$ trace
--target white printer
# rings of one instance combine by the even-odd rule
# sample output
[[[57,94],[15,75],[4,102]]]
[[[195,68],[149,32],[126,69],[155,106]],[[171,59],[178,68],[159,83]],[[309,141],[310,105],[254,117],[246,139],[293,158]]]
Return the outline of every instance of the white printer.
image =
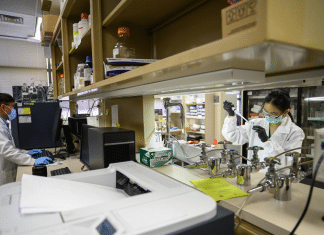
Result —
[[[71,234],[83,235],[96,234],[102,235],[113,234],[118,235],[125,234],[169,234],[209,220],[215,217],[217,204],[212,198],[194,188],[189,187],[155,171],[132,161],[110,164],[109,168],[65,175],[55,176],[56,179],[63,179],[122,189],[128,195],[118,200],[109,201],[89,207],[81,207],[76,209],[51,213],[31,214],[20,214],[21,182],[7,184],[0,187],[0,235],[19,234],[25,235],[50,234],[66,235]],[[81,197],[83,195],[75,195]]]

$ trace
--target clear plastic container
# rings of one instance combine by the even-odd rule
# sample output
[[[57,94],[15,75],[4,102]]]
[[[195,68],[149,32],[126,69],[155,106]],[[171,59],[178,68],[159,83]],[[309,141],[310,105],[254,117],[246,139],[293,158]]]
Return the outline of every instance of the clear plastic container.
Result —
[[[90,79],[92,85],[93,83],[93,67],[91,70],[91,74]]]
[[[21,90],[21,98],[22,102],[29,102],[30,100],[30,98],[28,90],[29,89],[26,83],[23,83],[23,86]]]
[[[135,58],[135,48],[132,47],[129,41],[129,28],[125,27],[122,27],[118,28],[118,36],[119,38],[113,50],[113,58]]]
[[[53,84],[50,84],[48,88],[47,95],[47,101],[53,101],[54,99],[54,97]]]
[[[91,82],[91,70],[90,66],[86,63],[84,67],[84,80],[85,86],[86,86],[93,84]]]
[[[61,77],[60,81],[59,81],[60,95],[63,95],[65,91],[65,86],[64,77]]]
[[[42,85],[43,84],[38,84],[37,88],[36,86],[37,94],[37,101],[40,102],[45,102],[45,91]]]
[[[74,75],[74,88],[75,90],[78,89],[79,85],[78,71],[78,67],[76,67],[76,71]]]
[[[77,72],[78,76],[78,89],[79,89],[85,86],[84,72],[84,68],[86,64],[82,62],[78,64],[78,68]]]
[[[37,91],[34,83],[33,82],[29,88],[29,93],[30,101],[33,102],[37,102],[38,97],[37,96]]]

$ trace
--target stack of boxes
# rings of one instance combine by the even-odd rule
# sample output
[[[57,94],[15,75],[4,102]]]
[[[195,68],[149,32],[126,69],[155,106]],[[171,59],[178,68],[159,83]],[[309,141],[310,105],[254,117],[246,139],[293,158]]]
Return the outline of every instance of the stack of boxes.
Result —
[[[58,19],[59,17],[58,15],[44,14],[43,13],[42,24],[41,23],[42,45],[44,46],[48,46],[50,43],[53,37],[53,33]]]
[[[107,78],[115,76],[126,72],[137,68],[141,66],[149,64],[154,62],[158,60],[152,59],[145,59],[125,58],[107,58],[107,64],[105,64],[105,78]]]

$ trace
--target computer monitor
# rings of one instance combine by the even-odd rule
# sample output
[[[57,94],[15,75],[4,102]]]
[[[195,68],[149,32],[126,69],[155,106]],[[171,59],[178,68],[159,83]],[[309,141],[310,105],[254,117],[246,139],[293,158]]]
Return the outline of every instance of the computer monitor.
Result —
[[[97,128],[95,127],[90,125],[84,124],[82,125],[81,134],[81,138],[80,155],[80,161],[84,164],[89,168],[90,164],[89,159],[89,147],[88,134],[88,130],[91,128]]]
[[[52,138],[51,136],[53,143],[54,141],[54,146],[56,147],[55,145],[56,141],[60,140],[61,134],[62,123],[61,116],[62,109],[60,108],[58,108],[55,110],[54,119],[52,133]]]

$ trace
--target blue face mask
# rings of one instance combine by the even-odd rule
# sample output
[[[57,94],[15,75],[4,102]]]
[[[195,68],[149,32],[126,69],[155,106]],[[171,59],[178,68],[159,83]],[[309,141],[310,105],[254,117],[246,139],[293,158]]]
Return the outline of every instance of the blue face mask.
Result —
[[[283,114],[279,116],[272,115],[268,113],[264,110],[263,109],[262,115],[263,113],[264,117],[268,123],[272,124],[276,124],[282,122],[283,118]]]
[[[13,108],[12,107],[11,112],[10,114],[6,113],[8,116],[8,118],[10,121],[15,119],[17,116],[17,114],[15,108]]]

